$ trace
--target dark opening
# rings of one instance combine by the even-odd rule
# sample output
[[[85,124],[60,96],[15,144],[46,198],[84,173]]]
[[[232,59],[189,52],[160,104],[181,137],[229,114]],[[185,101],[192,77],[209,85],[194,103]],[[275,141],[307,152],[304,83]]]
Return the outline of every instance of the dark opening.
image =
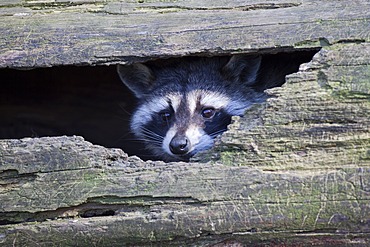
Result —
[[[62,67],[42,68],[30,70],[0,69],[0,139],[10,139],[28,137],[35,137],[69,135],[79,135],[84,137],[87,141],[107,147],[116,147],[121,148],[130,155],[138,155],[145,159],[146,155],[142,145],[135,141],[129,130],[130,115],[135,108],[135,98],[119,79],[115,66],[79,67],[73,66],[66,66]],[[286,73],[292,73],[298,70],[300,64],[310,61],[317,50],[308,50],[286,53],[264,54],[262,62],[263,73],[273,73],[275,65],[280,65],[288,62],[294,64]],[[261,85],[262,90],[265,85]]]
[[[94,210],[90,210],[86,211],[79,215],[83,218],[97,217],[104,216],[113,216],[115,215],[115,211],[114,210],[104,209],[98,209]]]

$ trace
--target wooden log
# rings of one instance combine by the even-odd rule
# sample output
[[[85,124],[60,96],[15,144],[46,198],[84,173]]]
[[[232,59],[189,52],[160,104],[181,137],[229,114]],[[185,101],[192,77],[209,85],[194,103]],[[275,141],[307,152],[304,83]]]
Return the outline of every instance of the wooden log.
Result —
[[[340,244],[364,246],[370,237],[370,218],[369,107],[368,55],[361,59],[346,59],[346,53],[357,54],[361,51],[365,54],[370,51],[368,44],[345,44],[323,49],[310,63],[302,67],[301,71],[289,77],[288,82],[282,88],[270,90],[274,96],[265,105],[255,106],[245,118],[237,118],[212,152],[200,154],[197,159],[213,162],[182,163],[144,162],[117,149],[108,149],[90,144],[77,137],[41,138],[0,141],[1,189],[0,237],[3,244],[45,245],[49,243],[58,243],[65,246],[83,246],[90,242],[102,246],[119,246],[123,244],[181,245],[226,244],[262,245],[274,243],[288,245],[313,243],[332,246]],[[347,81],[337,70],[342,71],[345,67],[349,70],[356,68],[364,75]]]
[[[86,246],[159,245],[270,246],[275,245],[366,246],[370,239],[370,84],[369,5],[368,1],[360,0],[354,4],[347,1],[273,1],[225,2],[221,1],[135,2],[101,1],[7,1],[0,3],[0,61],[0,67],[26,68],[73,64],[78,65],[90,65],[135,62],[154,58],[195,54],[213,54],[271,52],[301,48],[323,47],[310,63],[301,66],[300,72],[287,76],[287,82],[283,87],[270,89],[271,98],[265,103],[251,108],[243,118],[235,117],[229,131],[224,134],[213,149],[198,155],[189,163],[144,162],[117,149],[109,149],[86,142],[80,137],[50,137],[0,141],[0,244],[7,246]]]
[[[81,138],[60,137],[1,141],[2,184],[1,199],[1,242],[6,246],[11,244],[33,246],[51,243],[63,246],[85,246],[88,242],[101,246],[121,246],[125,244],[209,244],[230,241],[246,244],[274,243],[287,244],[316,242],[322,244],[361,244],[369,239],[369,167],[346,167],[334,169],[321,169],[309,167],[300,171],[270,171],[247,165],[237,167],[210,163],[179,163],[141,162],[133,157],[129,158],[119,150],[109,150],[83,142]]]
[[[9,0],[0,2],[0,67],[46,67],[60,65],[91,65],[133,62],[158,57],[180,56],[192,54],[222,54],[263,51],[279,48],[284,49],[318,47],[340,42],[369,41],[369,1],[359,0],[355,4],[347,1],[285,0],[263,1],[259,0],[247,1],[157,1],[115,1],[61,0],[57,1],[39,0],[29,1]]]
[[[264,166],[285,169],[297,168],[304,169],[308,166],[315,166],[319,168],[338,168],[351,164],[361,165],[369,163],[369,118],[370,114],[369,107],[370,46],[367,42],[362,44],[341,44],[323,48],[313,59],[310,63],[302,66],[300,72],[287,76],[287,83],[282,87],[269,90],[271,97],[265,105],[259,105],[247,111],[244,119],[235,118],[234,124],[229,128],[233,129],[222,136],[220,148],[223,152],[220,158],[225,163],[233,164],[238,163],[251,162],[259,164],[263,160]],[[351,163],[348,158],[353,155],[357,156]]]

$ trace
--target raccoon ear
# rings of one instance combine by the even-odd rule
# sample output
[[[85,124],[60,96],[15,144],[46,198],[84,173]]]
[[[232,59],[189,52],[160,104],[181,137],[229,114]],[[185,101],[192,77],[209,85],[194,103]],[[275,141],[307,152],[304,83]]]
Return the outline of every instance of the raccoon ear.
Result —
[[[223,75],[229,80],[233,81],[246,83],[248,85],[253,85],[256,81],[261,63],[261,56],[255,56],[237,55],[233,55],[228,62],[222,69]]]
[[[141,98],[147,93],[149,92],[152,87],[155,77],[151,69],[145,65],[138,63],[137,64],[127,65],[117,65],[117,71],[123,83],[134,93],[137,98]]]

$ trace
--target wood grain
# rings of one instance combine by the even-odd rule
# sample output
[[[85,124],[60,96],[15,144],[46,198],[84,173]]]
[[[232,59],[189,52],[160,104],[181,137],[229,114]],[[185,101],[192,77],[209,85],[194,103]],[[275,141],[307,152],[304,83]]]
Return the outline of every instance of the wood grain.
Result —
[[[0,67],[23,68],[46,67],[61,65],[105,65],[187,55],[210,55],[240,53],[270,53],[322,47],[311,62],[301,66],[300,71],[287,77],[287,83],[281,87],[269,90],[271,97],[266,103],[251,108],[243,118],[235,117],[233,122],[212,150],[198,155],[189,163],[144,162],[117,149],[109,149],[86,142],[80,137],[50,137],[15,140],[0,140],[0,244],[4,246],[202,246],[366,246],[370,240],[370,89],[369,1],[323,1],[309,0],[276,1],[121,1],[20,1],[7,0],[0,2]]]
[[[123,63],[147,60],[151,58],[179,56],[199,54],[215,54],[244,53],[271,50],[278,48],[283,49],[318,47],[339,42],[356,41],[369,41],[369,2],[365,0],[358,0],[355,5],[347,1],[296,1],[277,0],[268,2],[262,1],[200,1],[124,1],[45,1],[41,0],[31,1],[8,1],[0,3],[0,67],[19,67],[23,68],[46,67],[60,65],[89,65]]]

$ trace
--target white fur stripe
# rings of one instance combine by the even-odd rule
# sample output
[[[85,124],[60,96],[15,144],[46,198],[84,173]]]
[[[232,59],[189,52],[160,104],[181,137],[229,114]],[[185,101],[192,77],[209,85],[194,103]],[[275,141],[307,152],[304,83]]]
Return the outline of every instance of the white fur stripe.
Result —
[[[205,133],[199,126],[193,125],[191,124],[186,131],[185,134],[192,146],[190,151],[189,149],[189,153],[190,152],[194,149],[195,145],[198,144],[202,136],[206,134]]]
[[[163,140],[162,145],[163,150],[168,154],[171,155],[173,155],[171,151],[170,150],[170,146],[169,148],[170,144],[171,140],[172,140],[176,133],[176,126],[171,127],[167,132],[166,135]]]
[[[145,103],[140,106],[135,113],[132,118],[131,123],[131,128],[137,135],[140,131],[140,127],[149,123],[152,119],[153,114],[161,112],[163,110],[167,109],[171,106],[173,107],[175,111],[177,110],[180,104],[181,100],[181,95],[177,93],[172,93],[174,94],[170,94],[163,97],[153,98],[152,100]]]
[[[200,103],[203,106],[207,106],[212,107],[216,109],[225,108],[229,103],[229,98],[219,93],[215,92],[204,91],[201,98]]]
[[[169,101],[171,102],[171,106],[172,106],[175,112],[177,112],[181,102],[182,98],[183,97],[179,94],[172,94],[168,96]]]
[[[187,100],[190,113],[193,115],[195,111],[198,104],[202,105],[200,106],[211,107],[217,109],[226,108],[229,103],[229,98],[220,93],[204,90],[192,90],[187,96]]]

